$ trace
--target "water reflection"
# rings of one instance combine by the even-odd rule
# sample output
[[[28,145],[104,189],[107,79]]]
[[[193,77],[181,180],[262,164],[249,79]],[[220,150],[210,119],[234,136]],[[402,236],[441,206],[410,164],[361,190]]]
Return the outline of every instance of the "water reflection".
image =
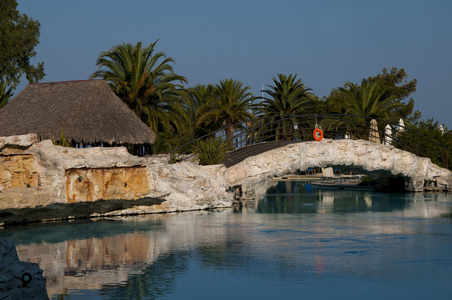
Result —
[[[424,285],[427,290],[434,286],[437,291],[450,293],[449,283],[452,278],[452,260],[448,251],[452,245],[452,197],[444,194],[386,194],[340,191],[309,191],[304,184],[284,182],[272,188],[258,200],[256,210],[236,214],[230,210],[146,216],[106,221],[62,223],[0,231],[0,235],[14,242],[22,260],[39,263],[47,280],[47,288],[50,298],[69,294],[71,299],[80,294],[82,298],[114,299],[179,298],[188,295],[206,297],[206,293],[218,294],[214,287],[229,286],[222,294],[224,298],[232,297],[257,296],[261,291],[263,298],[275,298],[302,289],[308,298],[310,290],[316,297],[345,283],[359,289],[369,284],[388,285],[397,290],[400,284],[407,290]]]
[[[415,215],[419,217],[450,217],[450,212],[440,205],[429,205],[429,201],[449,203],[452,195],[441,193],[431,193],[427,194],[421,193],[392,194],[386,193],[378,193],[367,191],[360,192],[343,190],[312,190],[309,183],[294,181],[285,181],[273,186],[269,188],[265,194],[260,194],[258,198],[257,212],[262,213],[318,213],[322,214],[327,213],[355,213],[368,211],[379,212],[399,211],[401,215]]]

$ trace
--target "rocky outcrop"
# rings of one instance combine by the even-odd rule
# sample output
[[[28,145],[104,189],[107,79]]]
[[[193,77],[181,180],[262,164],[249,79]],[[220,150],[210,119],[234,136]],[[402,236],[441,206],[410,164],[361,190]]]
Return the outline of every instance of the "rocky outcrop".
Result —
[[[226,207],[230,206],[233,199],[233,194],[227,191],[228,184],[224,181],[224,173],[226,169],[223,165],[203,166],[193,163],[184,163],[174,164],[160,163],[154,164],[150,161],[148,168],[150,174],[151,190],[150,197],[164,197],[167,201],[168,207],[171,211],[184,210],[194,210],[212,207]]]
[[[137,157],[130,155],[125,147],[79,149],[56,146],[50,141],[37,142],[35,134],[16,137],[0,138],[0,223],[34,221],[42,219],[77,218],[84,217],[184,211],[224,207],[231,207],[235,199],[254,199],[261,183],[274,177],[313,167],[325,167],[333,165],[359,166],[363,169],[372,172],[383,170],[405,180],[407,191],[440,190],[452,190],[452,173],[433,164],[430,159],[418,157],[389,145],[383,145],[361,140],[332,140],[324,139],[320,142],[308,142],[292,144],[251,157],[227,169],[224,165],[201,166],[194,162],[168,164],[169,156]]]
[[[68,203],[83,202],[91,202],[102,199],[106,200],[117,199],[139,199],[144,197],[150,193],[150,185],[147,174],[147,169],[143,166],[132,166],[128,167],[98,168],[90,168],[70,169],[65,171],[65,176],[66,198]]]
[[[142,158],[130,155],[125,147],[105,148],[100,147],[80,149],[56,146],[50,141],[37,142],[35,134],[17,137],[0,138],[0,219],[0,223],[29,222],[46,219],[72,218],[181,211],[205,209],[215,207],[230,207],[234,196],[227,192],[223,175],[225,170],[225,166],[202,166],[188,162],[170,165],[166,156]]]
[[[48,299],[46,288],[46,282],[42,275],[43,275],[43,270],[39,268],[38,263],[23,262],[19,260],[15,246],[10,242],[0,237],[0,299],[6,299],[10,300],[19,299]]]

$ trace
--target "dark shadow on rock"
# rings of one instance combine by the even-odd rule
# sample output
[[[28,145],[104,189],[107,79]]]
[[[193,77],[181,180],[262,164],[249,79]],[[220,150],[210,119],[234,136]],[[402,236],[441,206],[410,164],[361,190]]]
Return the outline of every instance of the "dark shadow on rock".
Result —
[[[150,206],[159,205],[166,200],[159,198],[150,198],[148,197],[136,200],[124,200],[120,199],[116,200],[100,200],[92,202],[82,202],[69,204],[57,203],[52,204],[42,207],[15,209],[8,209],[0,210],[0,224],[3,223],[3,226],[40,222],[43,220],[55,219],[60,220],[89,218],[93,213],[104,214],[109,212],[133,208],[136,206]]]

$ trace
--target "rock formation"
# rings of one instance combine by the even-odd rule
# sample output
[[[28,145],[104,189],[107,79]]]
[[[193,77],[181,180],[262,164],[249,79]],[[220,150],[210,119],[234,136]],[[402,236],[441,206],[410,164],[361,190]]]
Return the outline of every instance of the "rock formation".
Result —
[[[159,156],[147,158],[142,158],[130,155],[125,147],[104,148],[98,147],[79,149],[56,146],[49,140],[38,142],[35,134],[23,136],[0,138],[0,223],[29,222],[45,219],[74,218],[105,215],[105,216],[131,214],[150,213],[196,210],[214,207],[230,207],[234,196],[227,192],[223,175],[225,167],[220,165],[214,166],[200,166],[194,163],[168,164],[168,157]],[[94,205],[85,205],[90,202]]]
[[[257,185],[274,177],[313,167],[325,167],[335,165],[357,166],[371,172],[382,170],[395,176],[403,177],[408,191],[439,190],[452,190],[452,172],[434,165],[430,159],[419,157],[389,145],[383,145],[361,140],[327,140],[292,144],[248,158],[242,162],[229,168],[223,165],[201,166],[194,162],[168,164],[169,156],[137,157],[129,154],[124,147],[107,148],[99,147],[80,149],[55,146],[50,140],[38,142],[35,134],[0,138],[0,224],[7,223],[100,216],[185,211],[232,206],[235,199],[255,198]]]

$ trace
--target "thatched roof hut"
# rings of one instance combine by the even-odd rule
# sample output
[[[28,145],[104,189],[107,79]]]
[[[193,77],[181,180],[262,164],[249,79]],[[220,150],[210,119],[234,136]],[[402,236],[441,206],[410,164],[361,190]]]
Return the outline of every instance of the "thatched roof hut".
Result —
[[[36,133],[39,140],[49,139],[58,140],[63,128],[65,138],[77,144],[85,144],[106,143],[111,145],[116,144],[152,144],[155,140],[155,133],[135,115],[121,99],[116,96],[104,80],[84,80],[82,81],[73,81],[30,84],[9,103],[0,110],[0,136],[6,136]]]

